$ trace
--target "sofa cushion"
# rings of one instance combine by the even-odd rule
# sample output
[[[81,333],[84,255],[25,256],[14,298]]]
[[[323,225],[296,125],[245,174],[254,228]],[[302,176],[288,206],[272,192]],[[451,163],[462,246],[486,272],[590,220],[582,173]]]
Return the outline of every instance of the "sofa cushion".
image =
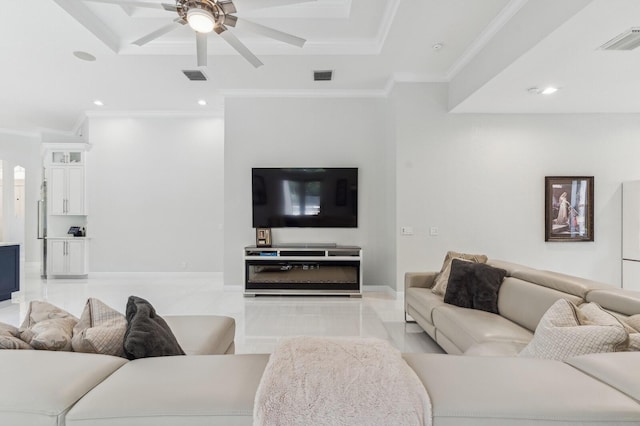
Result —
[[[497,268],[484,264],[464,261],[457,259],[453,259],[451,265],[451,270],[449,280],[443,301],[447,303],[466,308],[476,309],[498,314],[498,291],[506,274],[505,270]]]
[[[232,354],[234,351],[235,327],[235,321],[232,317],[208,315],[201,315],[193,316],[181,315],[179,316],[164,316],[164,319],[176,337],[180,346],[187,355],[201,355]]]
[[[408,288],[405,294],[405,297],[408,304],[420,312],[420,314],[432,324],[433,324],[432,313],[433,309],[439,306],[446,305],[441,296],[434,294],[429,288]]]
[[[416,353],[402,355],[421,379],[431,398],[433,406],[433,424],[439,426],[473,426],[568,425],[631,425],[640,423],[640,403],[567,364],[551,360],[510,357],[486,357],[458,356]]]
[[[513,272],[512,276],[538,285],[557,290],[561,292],[570,294],[585,299],[587,294],[593,289],[614,288],[610,285],[582,278],[551,271],[546,271],[529,268],[517,270]]]
[[[0,323],[0,349],[34,349],[31,346],[19,338],[19,330],[15,327],[9,324]]]
[[[563,298],[571,301],[576,304],[581,304],[584,300],[577,296],[573,296],[556,290],[511,277],[506,277],[499,290],[498,305],[500,315],[520,325],[533,332],[536,328],[546,311],[558,300]]]
[[[0,424],[8,426],[19,425],[49,425],[53,426],[64,425],[64,414],[83,396],[121,366],[127,363],[126,359],[112,356],[69,352],[45,351],[0,351],[0,375],[3,384],[0,388]]]
[[[131,360],[141,358],[162,356],[185,355],[177,340],[169,327],[162,317],[157,314],[153,306],[147,300],[134,296],[130,296],[127,304],[126,311],[127,327],[124,338],[124,351],[127,358]]]
[[[79,401],[67,415],[66,426],[113,425],[131,426],[148,425],[160,426],[191,425],[251,425],[256,391],[269,358],[267,354],[221,355],[178,357],[160,357],[135,360],[128,363]]]
[[[510,341],[492,341],[488,342],[484,342],[475,344],[465,351],[463,355],[474,356],[517,356],[527,344],[526,342]]]
[[[445,305],[433,309],[434,324],[438,330],[438,334],[443,334],[458,347],[462,354],[476,343],[495,341],[508,341],[526,343],[532,339],[532,333],[524,328],[498,315],[478,310],[462,308],[450,305]]]
[[[49,303],[40,301],[31,301],[25,318],[20,328],[20,338],[27,343],[31,345],[34,349],[47,350],[72,351],[72,339],[73,329],[78,320],[77,318],[66,311]]]
[[[542,318],[529,345],[521,352],[519,356],[563,360],[574,356],[592,353],[612,352],[625,349],[628,344],[628,334],[620,322],[612,315],[608,314],[594,304],[589,304],[581,309],[569,301],[562,299],[554,304]]]
[[[586,299],[587,301],[597,303],[605,309],[629,316],[640,314],[640,292],[617,288],[610,288],[590,291],[587,295]]]
[[[95,353],[118,356],[124,356],[123,342],[127,324],[126,319],[124,315],[95,298],[89,298],[81,315],[79,321],[74,328],[72,342],[73,350],[77,352],[91,353]]]
[[[632,352],[627,352],[621,353],[616,353],[590,354],[571,358],[565,361],[566,363],[622,392],[640,402],[640,367],[640,353]]]
[[[488,259],[485,255],[470,254],[460,253],[452,251],[448,251],[446,255],[440,272],[435,278],[432,292],[443,297],[445,294],[448,282],[451,268],[451,263],[453,259],[460,259],[480,263],[486,263]]]

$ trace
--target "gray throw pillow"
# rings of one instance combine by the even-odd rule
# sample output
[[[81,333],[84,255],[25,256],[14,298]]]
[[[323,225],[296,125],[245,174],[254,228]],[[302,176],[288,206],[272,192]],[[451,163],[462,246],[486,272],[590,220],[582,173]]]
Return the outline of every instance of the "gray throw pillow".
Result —
[[[444,302],[462,307],[486,311],[498,314],[498,293],[501,285],[507,272],[503,269],[497,268],[481,263],[470,262],[458,259],[453,259],[451,265],[451,270],[449,280],[444,298]]]
[[[124,338],[124,352],[127,358],[131,360],[140,358],[164,356],[185,355],[173,333],[164,319],[157,314],[154,308],[147,300],[134,296],[130,296],[127,303],[126,312],[127,326]]]

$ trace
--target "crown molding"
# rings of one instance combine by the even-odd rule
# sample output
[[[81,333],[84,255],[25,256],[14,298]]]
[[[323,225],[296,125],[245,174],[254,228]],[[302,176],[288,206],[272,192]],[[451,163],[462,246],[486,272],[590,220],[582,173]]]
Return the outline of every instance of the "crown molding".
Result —
[[[7,135],[24,137],[35,138],[40,138],[42,134],[38,131],[29,131],[13,129],[5,128],[0,128],[0,135]]]
[[[451,67],[446,74],[447,81],[451,81],[458,73],[476,57],[493,38],[513,17],[529,0],[511,0],[494,18]]]
[[[223,111],[156,111],[152,110],[136,111],[129,111],[124,110],[120,111],[87,111],[84,113],[87,118],[99,117],[110,118],[108,117],[121,118],[157,118],[180,117],[191,117],[198,118],[202,117],[219,118],[223,117]]]
[[[385,89],[355,89],[351,90],[347,89],[341,90],[315,90],[311,89],[303,90],[247,90],[240,89],[236,90],[220,90],[221,94],[227,98],[248,98],[252,97],[259,98],[379,98],[386,97]]]

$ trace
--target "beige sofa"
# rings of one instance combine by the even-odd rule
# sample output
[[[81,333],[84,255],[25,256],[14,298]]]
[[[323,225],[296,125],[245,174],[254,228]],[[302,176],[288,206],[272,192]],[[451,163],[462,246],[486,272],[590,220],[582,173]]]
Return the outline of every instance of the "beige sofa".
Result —
[[[595,302],[619,317],[625,317],[640,313],[640,293],[628,291],[605,284],[555,272],[538,270],[528,267],[498,260],[489,260],[489,265],[506,270],[507,274],[498,292],[498,315],[478,310],[462,308],[445,303],[442,296],[434,294],[431,290],[437,272],[405,273],[405,313],[411,316],[448,354],[489,355],[516,355],[529,343],[542,316],[558,299],[564,298],[578,305],[585,302]]]
[[[201,333],[220,325],[209,317],[165,318],[190,356],[149,358],[131,361],[109,356],[39,351],[0,351],[0,375],[4,383],[0,390],[0,425],[142,426],[147,425],[253,425],[253,400],[269,358],[268,354],[232,355],[203,355],[209,351],[226,346],[215,342],[215,334]],[[640,425],[640,353],[623,352],[580,356],[565,362],[505,356],[458,356],[438,354],[404,354],[404,359],[416,373],[426,388],[433,404],[433,426],[498,425]],[[450,352],[463,353],[473,346],[492,349],[494,355],[504,345],[503,354],[512,351],[515,343],[531,338],[531,330],[503,316],[493,315],[501,319],[482,319],[486,332],[478,325],[464,326],[465,313],[457,321],[452,314],[431,315],[447,306],[433,302],[423,305],[417,302],[433,300],[427,293],[433,274],[409,274],[409,312],[430,330]],[[625,293],[609,287],[593,284],[557,274],[541,273],[536,280],[542,282],[555,282],[558,289],[535,283],[532,274],[527,279],[511,276],[503,291],[515,300],[520,293],[527,302],[520,300],[521,314],[508,314],[525,324],[537,315],[558,294],[572,295],[580,288],[590,288],[581,294],[628,316],[635,311],[637,300]],[[229,334],[227,327],[219,327],[218,337]],[[454,324],[460,324],[460,333],[454,331]],[[495,325],[500,333],[489,331]],[[524,268],[513,266],[510,271]]]

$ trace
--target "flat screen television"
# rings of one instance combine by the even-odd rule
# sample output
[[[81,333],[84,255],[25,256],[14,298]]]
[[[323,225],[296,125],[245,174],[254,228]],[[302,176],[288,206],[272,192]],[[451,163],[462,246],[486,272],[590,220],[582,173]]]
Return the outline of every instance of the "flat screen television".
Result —
[[[252,208],[254,228],[314,227],[325,228],[356,228],[358,224],[358,168],[252,168]]]

